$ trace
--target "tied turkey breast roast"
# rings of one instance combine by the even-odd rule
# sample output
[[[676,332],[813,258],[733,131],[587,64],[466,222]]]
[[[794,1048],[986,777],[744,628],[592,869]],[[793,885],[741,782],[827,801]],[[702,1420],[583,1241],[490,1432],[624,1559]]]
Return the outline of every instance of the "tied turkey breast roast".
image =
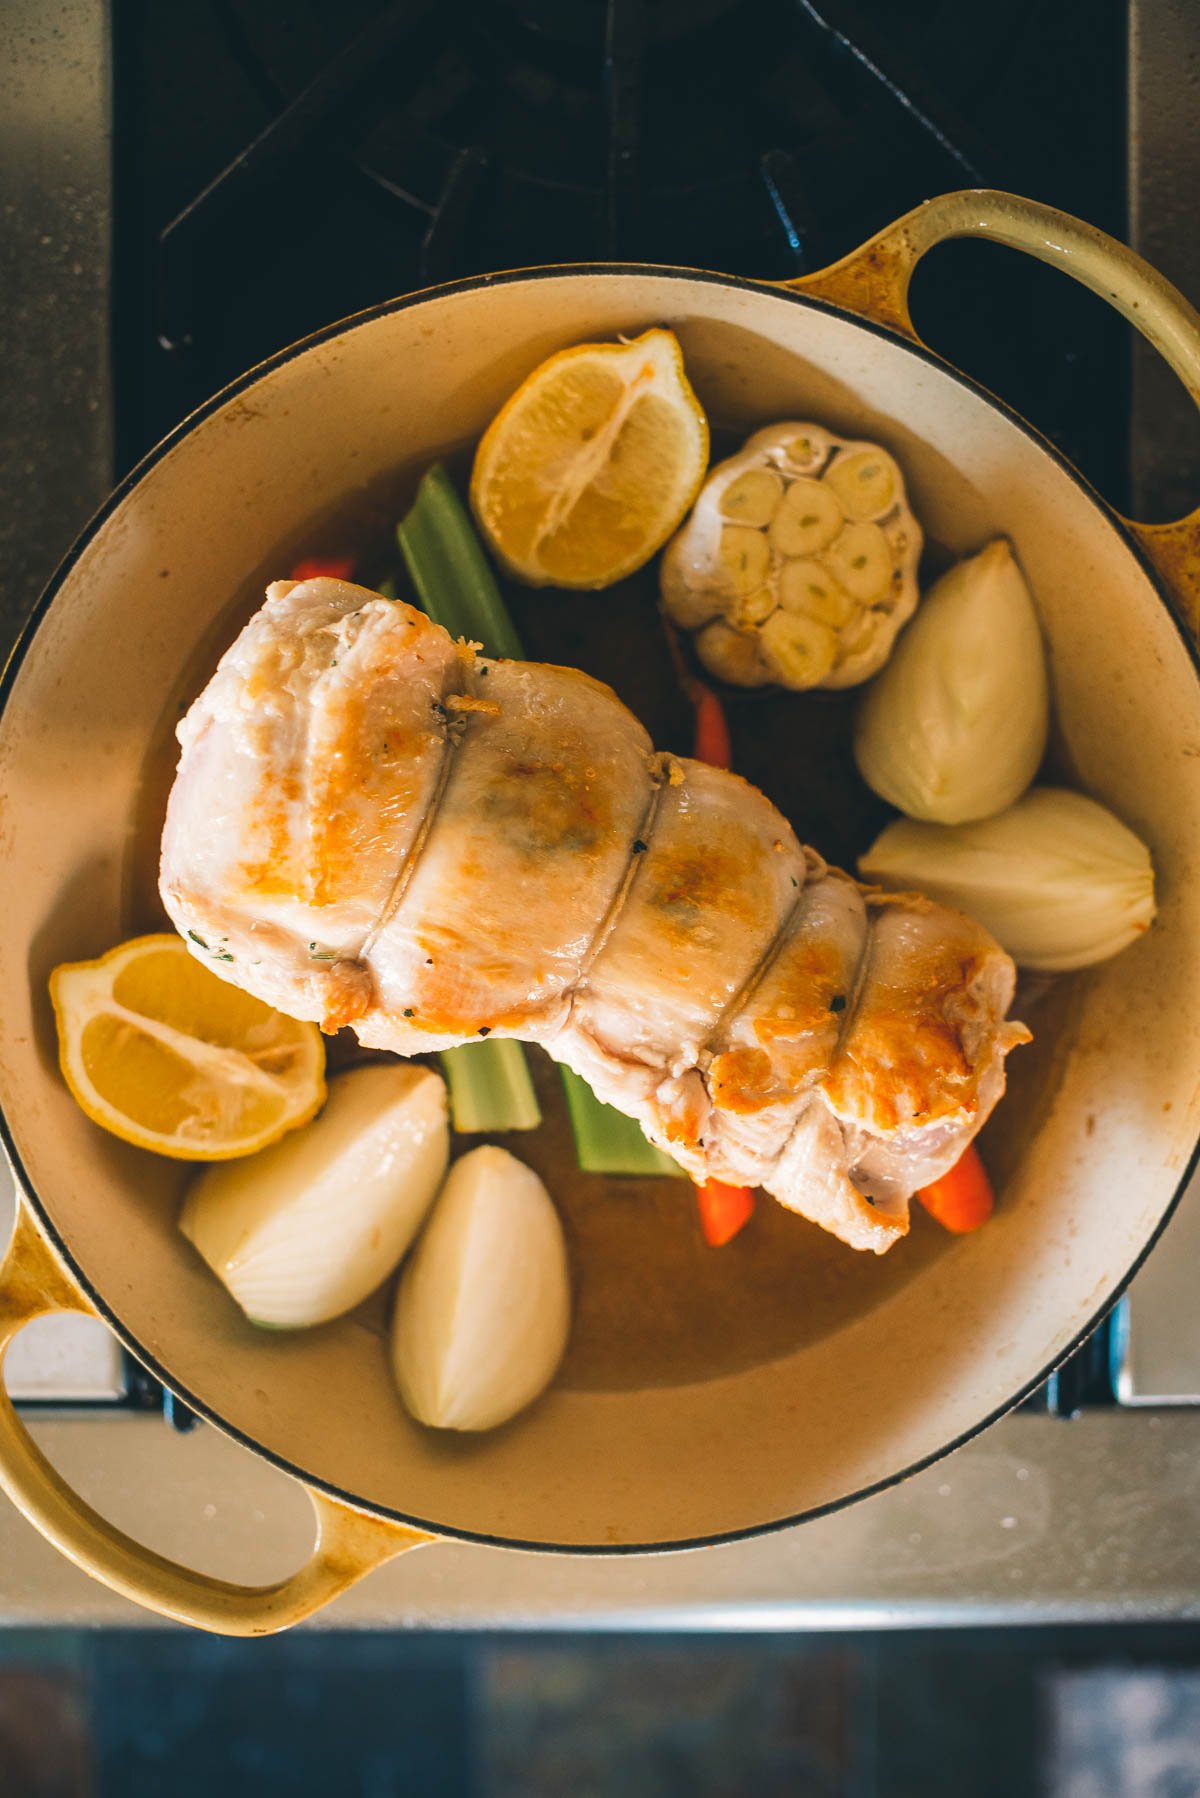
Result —
[[[906,1231],[911,1193],[950,1169],[1004,1090],[1004,1055],[1029,1032],[1004,1017],[1014,989],[1014,964],[975,921],[920,897],[867,891],[804,848],[766,796],[732,773],[654,751],[642,726],[607,687],[575,669],[483,658],[411,607],[334,579],[275,584],[178,728],[182,752],[162,838],[161,891],[168,913],[195,953],[222,976],[293,1016],[354,1030],[363,1044],[411,1056],[494,1034],[535,1042],[576,1071],[696,1177],[761,1187],[854,1247],[882,1252]]]

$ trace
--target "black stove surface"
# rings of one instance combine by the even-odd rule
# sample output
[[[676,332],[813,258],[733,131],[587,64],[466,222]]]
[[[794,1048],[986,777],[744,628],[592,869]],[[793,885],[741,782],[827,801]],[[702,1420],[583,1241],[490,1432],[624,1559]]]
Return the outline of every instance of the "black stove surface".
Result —
[[[987,9],[941,0],[343,0],[337,7],[309,0],[114,0],[114,424],[118,474],[204,398],[264,356],[337,319],[432,282],[528,263],[646,259],[769,278],[807,272],[837,258],[903,211],[938,191],[979,184],[1027,193],[1125,236],[1125,6],[1116,0],[995,0]],[[928,256],[913,284],[913,313],[925,339],[1040,426],[1117,505],[1125,500],[1128,433],[1126,330],[1100,301],[1039,264],[989,245],[956,243]],[[1052,1380],[1044,1402],[1064,1413],[1110,1396],[1103,1332]]]
[[[998,0],[982,9],[947,0],[732,0],[344,0],[335,8],[314,0],[118,0],[114,8],[116,145],[116,377],[118,462],[125,467],[199,401],[261,357],[338,318],[430,282],[534,262],[646,259],[777,278],[823,265],[929,194],[971,184],[1007,188],[1055,203],[1119,234],[1124,230],[1124,6],[1112,0]],[[1050,271],[994,247],[960,243],[931,256],[914,283],[914,311],[929,341],[1031,417],[1117,501],[1125,480],[1124,333],[1105,307]]]

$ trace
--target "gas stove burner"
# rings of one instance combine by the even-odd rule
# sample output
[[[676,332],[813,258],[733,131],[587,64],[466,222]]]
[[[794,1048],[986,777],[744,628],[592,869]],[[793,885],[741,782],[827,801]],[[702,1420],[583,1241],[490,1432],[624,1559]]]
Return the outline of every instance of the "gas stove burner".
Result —
[[[531,46],[545,45],[564,46],[591,54],[605,47],[608,7],[605,0],[513,0],[508,4],[499,3],[489,10],[492,29],[509,34],[520,31]],[[683,39],[693,37],[745,9],[744,0],[650,0],[643,8],[646,40],[653,44],[674,44]]]
[[[786,278],[832,261],[935,191],[981,183],[1033,193],[1120,231],[1121,35],[1115,0],[1100,31],[1094,0],[1065,0],[1049,13],[1029,0],[998,0],[984,15],[944,0],[690,0],[340,0],[195,0],[184,42],[175,9],[116,10],[117,152],[143,211],[126,203],[118,217],[146,337],[135,340],[132,309],[118,309],[141,387],[118,411],[122,461],[132,460],[160,430],[251,362],[339,317],[434,281],[544,263],[633,260],[710,268],[757,278]],[[1106,323],[1078,331],[1063,284],[1035,269],[971,287],[972,245],[920,270],[914,295],[932,340],[952,359],[967,336],[976,373],[1045,428],[1095,476],[1111,456],[1109,435],[1064,425],[1107,361]],[[1035,306],[1042,324],[1033,346],[1021,321]],[[1097,137],[1102,115],[1115,132]]]
[[[424,0],[387,5],[353,0],[335,10],[308,1],[282,11],[259,0],[220,0],[219,10],[239,56],[277,115],[271,131],[295,142],[293,112],[303,110],[305,142],[320,132],[376,182],[437,222],[442,211],[487,213],[471,245],[483,245],[491,228],[525,258],[583,259],[601,254],[677,261],[720,246],[725,265],[766,274],[799,273],[802,248],[835,220],[840,234],[861,236],[896,210],[898,188],[915,176],[927,188],[984,180],[986,173],[967,145],[966,112],[981,79],[996,80],[1001,52],[1029,9],[999,6],[971,31],[968,57],[957,7],[928,0],[922,9],[939,57],[926,82],[963,57],[943,91],[957,95],[954,120],[940,102],[935,116],[884,39],[899,35],[882,4],[863,10],[859,40],[808,0],[512,0],[433,7]],[[436,229],[424,273],[435,278],[485,266]],[[804,218],[791,215],[802,185],[787,172],[819,149],[823,177],[803,184]],[[236,163],[226,174],[232,185],[245,185]]]

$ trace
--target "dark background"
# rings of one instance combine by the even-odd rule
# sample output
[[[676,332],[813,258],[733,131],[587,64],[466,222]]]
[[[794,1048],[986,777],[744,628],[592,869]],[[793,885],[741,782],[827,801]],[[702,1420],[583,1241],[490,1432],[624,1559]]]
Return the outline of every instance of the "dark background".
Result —
[[[499,1639],[301,1632],[277,1641],[233,1644],[181,1633],[75,1634],[18,1632],[0,1640],[0,1791],[8,1798],[426,1798],[886,1798],[1193,1798],[1200,1789],[1200,1675],[1192,1630],[1073,1630],[817,1636],[557,1636]]]

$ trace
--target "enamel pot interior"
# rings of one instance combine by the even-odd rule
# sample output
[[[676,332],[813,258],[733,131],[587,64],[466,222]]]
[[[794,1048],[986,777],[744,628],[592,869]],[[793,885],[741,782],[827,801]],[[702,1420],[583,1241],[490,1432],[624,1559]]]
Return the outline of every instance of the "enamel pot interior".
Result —
[[[282,1464],[362,1504],[450,1531],[558,1547],[650,1546],[716,1537],[799,1517],[897,1477],[997,1414],[1069,1348],[1128,1274],[1166,1214],[1200,1134],[1200,719],[1192,654],[1127,539],[1068,469],[1010,417],[941,365],[845,315],[766,287],[662,271],[553,272],[464,285],[366,317],[259,371],[157,454],[74,557],[12,677],[0,731],[7,893],[0,962],[4,1006],[0,1097],[21,1176],[88,1288],[134,1350],[207,1415]],[[1077,778],[1151,843],[1160,876],[1161,920],[1132,951],[1071,983],[1069,1015],[992,1132],[1005,1173],[999,1213],[985,1230],[924,1258],[908,1243],[855,1267],[864,1300],[835,1324],[715,1375],[596,1390],[560,1386],[516,1424],[479,1440],[437,1438],[405,1418],[385,1363],[383,1300],[336,1324],[289,1340],[250,1327],[174,1231],[182,1172],[109,1139],[78,1112],[58,1077],[46,978],[56,961],[99,953],[136,928],[134,846],[149,745],[162,740],[230,636],[232,597],[283,571],[307,524],[395,470],[475,437],[520,379],[552,349],[656,324],[679,332],[692,378],[713,419],[740,429],[788,416],[817,418],[845,435],[879,438],[898,456],[928,534],[952,553],[972,550],[997,531],[1011,537],[1037,594],[1048,639],[1058,720]],[[756,1306],[752,1280],[720,1324],[733,1337]],[[883,1277],[887,1263],[912,1252],[911,1272]]]

